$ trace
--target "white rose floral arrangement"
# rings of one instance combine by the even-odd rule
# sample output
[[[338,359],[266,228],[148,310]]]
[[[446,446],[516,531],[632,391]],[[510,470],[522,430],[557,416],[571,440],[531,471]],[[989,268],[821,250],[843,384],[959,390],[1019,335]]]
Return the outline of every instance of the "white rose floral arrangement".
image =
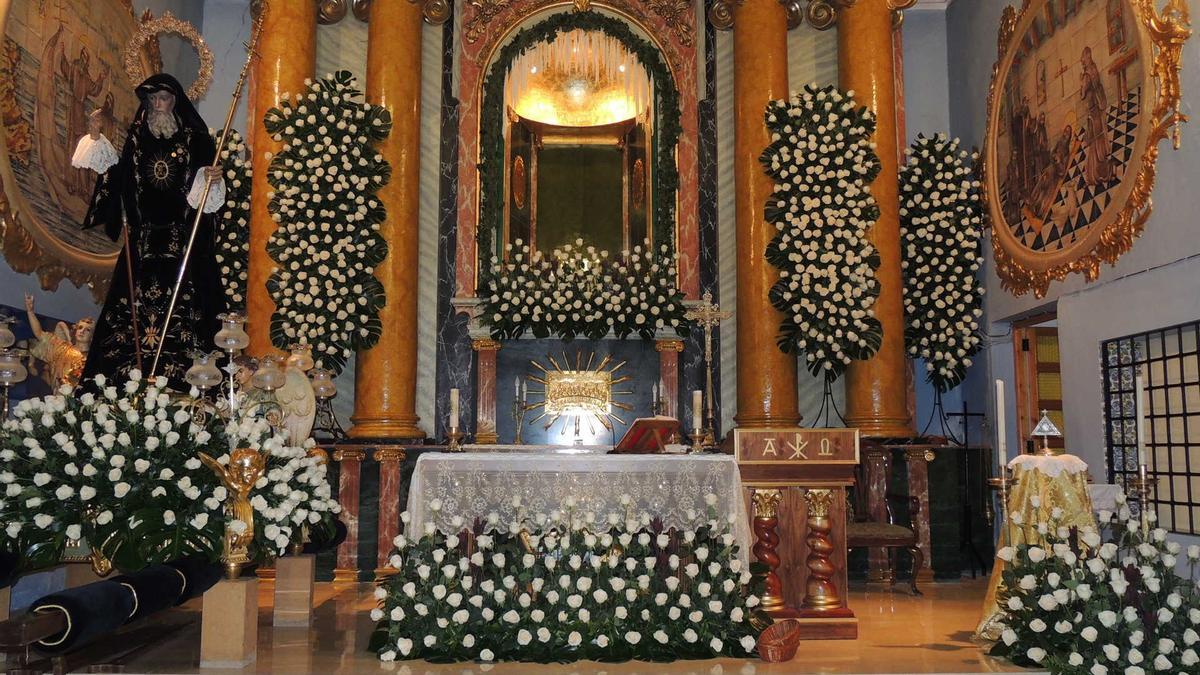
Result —
[[[146,382],[135,368],[119,387],[98,375],[91,390],[76,396],[68,388],[46,397],[22,401],[0,431],[0,521],[4,523],[0,546],[21,556],[23,569],[34,569],[57,563],[68,543],[84,540],[123,572],[198,554],[216,560],[221,554],[227,491],[197,457],[201,451],[226,464],[232,448],[250,447],[266,454],[267,473],[255,488],[257,560],[284,554],[292,544],[302,541],[303,529],[331,528],[339,507],[331,498],[323,459],[309,455],[307,448],[288,447],[285,435],[276,433],[262,420],[227,421],[213,414],[197,424],[190,399],[175,400],[167,391],[165,377]]]
[[[836,381],[852,361],[871,358],[882,344],[882,328],[874,313],[879,287],[875,274],[881,261],[867,234],[880,214],[869,187],[881,169],[872,138],[876,122],[871,112],[856,105],[852,92],[843,93],[835,87],[809,85],[786,100],[771,101],[766,110],[766,123],[773,139],[760,158],[768,175],[776,182],[773,194],[766,202],[765,216],[778,232],[766,250],[766,260],[779,269],[779,279],[770,291],[770,302],[784,315],[778,339],[780,349],[803,353],[809,371]]]
[[[271,158],[268,178],[273,190],[269,208],[278,227],[268,242],[267,252],[278,266],[266,285],[276,306],[271,322],[271,338],[276,347],[285,348],[296,343],[310,344],[315,359],[326,369],[339,373],[352,353],[373,347],[383,330],[377,313],[385,304],[385,290],[372,273],[387,255],[387,243],[378,230],[387,213],[375,194],[390,180],[390,164],[371,146],[387,137],[391,128],[391,115],[385,108],[365,102],[352,74],[341,70],[315,82],[309,81],[305,91],[285,98],[264,116],[265,129],[285,146]]]
[[[423,532],[397,536],[389,565],[398,571],[375,591],[380,604],[371,614],[379,624],[369,643],[382,660],[421,659],[434,662],[491,661],[561,662],[588,659],[599,661],[701,659],[719,657],[744,658],[754,653],[759,628],[769,624],[751,587],[752,573],[742,564],[732,535],[711,506],[688,528],[668,529],[647,514],[614,513],[603,516],[581,512],[570,499],[555,513],[527,516],[518,501],[517,521],[503,524],[495,513],[453,532],[441,532],[429,522]]]
[[[220,158],[226,186],[226,202],[223,209],[217,213],[215,227],[215,258],[222,276],[227,303],[232,307],[245,307],[248,272],[250,204],[252,167],[247,154],[247,147],[241,134],[235,130],[231,130]],[[219,131],[210,130],[215,142],[219,141]]]
[[[1146,523],[1131,513],[1124,495],[1118,496],[1118,513],[1102,512],[1099,516],[1100,531],[1076,531],[1054,525],[1061,513],[1052,510],[1047,521],[1036,524],[1039,531],[1045,531],[1045,544],[1002,548],[996,555],[1008,563],[999,600],[1004,611],[1004,631],[991,653],[1009,658],[1018,665],[1048,669],[1051,673],[1073,675],[1143,675],[1154,672],[1198,672],[1200,666],[1200,602],[1195,577],[1200,547],[1191,545],[1186,552],[1193,579],[1181,577],[1175,570],[1184,552],[1180,543],[1167,540],[1167,531],[1154,526],[1154,511],[1145,512]]]
[[[983,289],[977,277],[982,262],[981,239],[985,211],[974,166],[976,157],[960,149],[959,141],[941,134],[931,137],[919,136],[908,151],[909,158],[900,175],[902,266],[904,279],[905,341],[910,356],[924,360],[928,381],[943,394],[962,382],[974,356],[982,347],[980,324]]]
[[[519,239],[506,246],[506,261],[494,256],[481,284],[482,307],[481,320],[496,338],[516,338],[528,331],[540,338],[553,336],[569,340],[577,336],[600,339],[611,333],[622,339],[633,333],[644,339],[653,339],[657,332],[672,330],[680,334],[687,333],[684,298],[676,283],[677,268],[667,245],[661,245],[656,252],[648,240],[616,257],[578,241],[556,249],[547,257]]]

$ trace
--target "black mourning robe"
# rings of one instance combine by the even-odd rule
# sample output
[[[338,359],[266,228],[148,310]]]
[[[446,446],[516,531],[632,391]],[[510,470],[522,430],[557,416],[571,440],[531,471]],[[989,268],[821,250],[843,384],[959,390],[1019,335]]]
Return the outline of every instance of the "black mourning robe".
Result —
[[[136,91],[142,103],[130,127],[119,162],[99,177],[83,228],[102,227],[114,242],[121,236],[123,211],[129,230],[129,246],[121,251],[82,374],[85,383],[98,374],[121,379],[136,365],[129,273],[131,268],[144,376],[149,374],[159,342],[164,342],[156,374],[168,377],[173,388],[187,391],[183,376],[191,364],[191,351],[213,349],[213,336],[220,326],[217,315],[226,310],[219,269],[216,263],[213,214],[202,217],[167,335],[161,334],[196,212],[186,200],[196,174],[214,161],[216,148],[207,128],[177,80],[169,75],[158,73],[139,85]],[[176,96],[174,113],[180,127],[172,138],[158,139],[147,129],[148,95],[166,89]]]

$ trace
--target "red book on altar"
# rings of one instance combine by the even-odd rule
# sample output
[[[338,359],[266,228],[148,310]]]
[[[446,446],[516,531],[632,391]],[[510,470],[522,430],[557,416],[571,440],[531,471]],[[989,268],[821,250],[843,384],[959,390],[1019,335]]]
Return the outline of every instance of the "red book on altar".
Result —
[[[680,423],[676,418],[658,416],[656,417],[635,419],[621,440],[613,449],[613,453],[642,454],[654,454],[666,452],[666,446],[679,431]]]

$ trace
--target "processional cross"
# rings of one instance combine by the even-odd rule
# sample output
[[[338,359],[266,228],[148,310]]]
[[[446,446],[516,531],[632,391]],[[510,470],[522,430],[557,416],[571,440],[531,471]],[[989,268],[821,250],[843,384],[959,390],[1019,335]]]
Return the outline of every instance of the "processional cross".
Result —
[[[700,304],[685,313],[685,318],[702,325],[704,333],[704,339],[706,378],[706,418],[709,428],[709,433],[714,433],[715,425],[713,406],[712,347],[712,331],[724,320],[732,317],[732,312],[723,312],[717,304],[713,302],[712,292],[706,291],[702,296],[702,300]]]

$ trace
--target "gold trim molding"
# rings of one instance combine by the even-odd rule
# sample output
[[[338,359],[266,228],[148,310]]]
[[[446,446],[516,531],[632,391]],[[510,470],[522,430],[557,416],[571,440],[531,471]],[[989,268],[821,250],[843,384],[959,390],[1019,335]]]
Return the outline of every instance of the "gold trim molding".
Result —
[[[1133,242],[1142,232],[1153,208],[1151,197],[1156,177],[1160,142],[1170,137],[1176,150],[1180,144],[1179,124],[1189,120],[1181,111],[1180,75],[1182,47],[1192,34],[1187,0],[1169,0],[1160,13],[1154,0],[1123,0],[1135,15],[1139,39],[1154,52],[1142,56],[1156,91],[1144,91],[1145,102],[1153,101],[1153,107],[1141,119],[1134,154],[1117,191],[1130,182],[1132,186],[1122,206],[1115,200],[1109,209],[1121,209],[1102,228],[1093,226],[1077,243],[1054,253],[1043,253],[1030,250],[1015,239],[1003,215],[999,185],[1001,174],[995,151],[1002,94],[998,89],[1009,75],[1013,58],[1023,31],[1047,0],[1023,0],[1020,11],[1008,6],[1003,12],[998,33],[998,58],[993,70],[989,94],[982,183],[991,219],[994,259],[1002,287],[1018,296],[1032,291],[1037,299],[1045,296],[1052,281],[1063,281],[1071,273],[1082,273],[1088,283],[1097,280],[1102,262],[1111,265],[1132,248]]]

